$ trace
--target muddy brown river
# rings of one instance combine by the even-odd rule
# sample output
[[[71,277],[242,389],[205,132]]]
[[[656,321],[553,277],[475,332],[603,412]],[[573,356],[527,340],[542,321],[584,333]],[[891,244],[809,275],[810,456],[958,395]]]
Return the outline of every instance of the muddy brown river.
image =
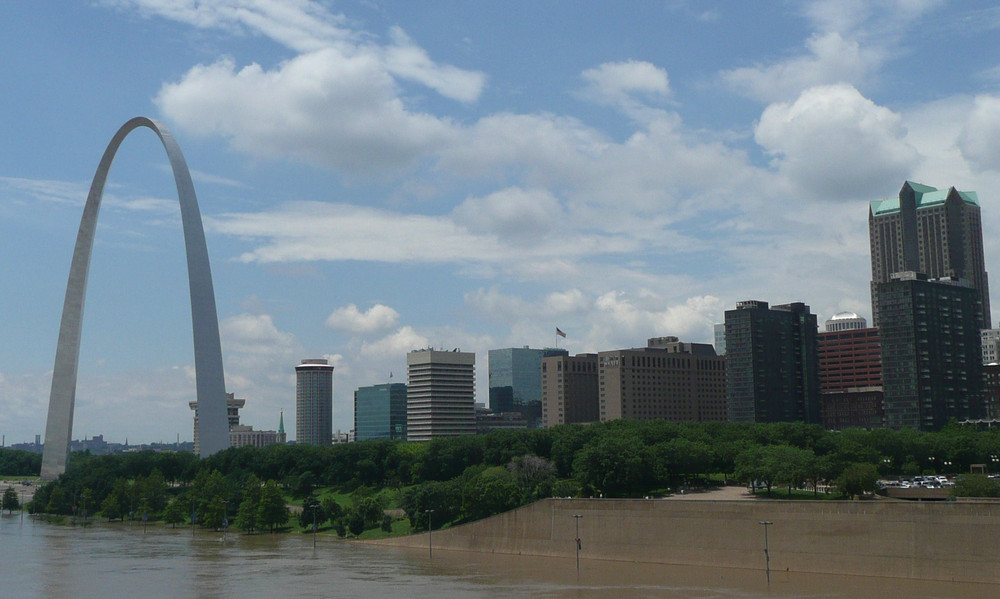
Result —
[[[583,560],[578,574],[575,560],[453,552],[435,549],[431,559],[425,551],[371,546],[320,536],[314,549],[312,536],[300,534],[246,536],[151,525],[143,532],[142,522],[84,527],[41,523],[16,514],[0,518],[0,598],[90,599],[151,598],[247,599],[280,597],[301,598],[337,598],[380,597],[441,599],[510,597],[515,598],[720,598],[827,598],[986,599],[1000,596],[1000,587],[991,585],[794,574],[772,571],[769,585],[763,571],[699,568]]]

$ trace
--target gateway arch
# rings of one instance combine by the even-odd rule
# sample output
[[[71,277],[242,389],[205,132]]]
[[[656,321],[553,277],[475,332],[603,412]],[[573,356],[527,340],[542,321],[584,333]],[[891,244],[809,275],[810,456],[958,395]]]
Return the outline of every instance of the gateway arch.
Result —
[[[108,144],[94,177],[82,216],[69,274],[55,359],[46,428],[41,474],[44,480],[53,480],[65,471],[72,431],[84,301],[96,224],[106,180],[119,146],[133,130],[144,127],[152,130],[162,142],[171,166],[179,199],[186,253],[192,316],[200,452],[203,457],[229,447],[229,431],[221,347],[213,285],[205,237],[192,179],[180,148],[169,130],[159,122],[145,117],[136,117],[124,124]]]

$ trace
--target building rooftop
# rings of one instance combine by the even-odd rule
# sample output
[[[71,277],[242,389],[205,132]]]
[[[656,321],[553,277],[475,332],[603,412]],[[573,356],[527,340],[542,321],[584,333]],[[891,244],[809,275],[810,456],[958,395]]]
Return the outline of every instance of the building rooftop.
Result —
[[[916,209],[926,208],[936,205],[943,204],[952,192],[957,193],[966,204],[979,207],[978,194],[974,191],[958,191],[953,187],[942,190],[910,181],[905,181],[904,187],[907,185],[915,192]],[[900,211],[899,197],[880,200],[871,201],[871,213],[876,216]]]

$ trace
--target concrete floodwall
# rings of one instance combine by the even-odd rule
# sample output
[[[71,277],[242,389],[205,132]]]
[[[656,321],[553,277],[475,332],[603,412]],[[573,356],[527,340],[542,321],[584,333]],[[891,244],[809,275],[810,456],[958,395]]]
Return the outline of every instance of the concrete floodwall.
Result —
[[[765,521],[774,523],[766,528],[771,570],[1000,584],[1000,558],[995,551],[1000,534],[1000,505],[995,503],[963,502],[916,503],[892,501],[701,501],[582,499],[549,499],[477,522],[433,532],[433,547],[442,549],[511,554],[574,557],[577,522],[581,541],[580,558],[765,570]],[[428,547],[427,533],[382,540],[379,544],[414,547]]]

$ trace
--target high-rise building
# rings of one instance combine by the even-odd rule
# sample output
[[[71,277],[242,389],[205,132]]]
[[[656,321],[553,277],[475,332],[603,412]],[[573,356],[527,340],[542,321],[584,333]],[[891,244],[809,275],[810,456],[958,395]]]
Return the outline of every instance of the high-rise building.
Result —
[[[882,387],[879,328],[856,328],[818,333],[817,343],[820,383],[821,392],[826,393],[862,387]]]
[[[937,431],[951,419],[961,420],[982,418],[985,412],[983,401],[983,378],[979,322],[982,314],[979,292],[961,280],[932,280],[920,273],[904,272],[893,275],[893,280],[876,285],[876,296],[881,316],[880,326],[882,369],[887,425],[893,428],[910,428]]]
[[[713,326],[714,338],[714,347],[717,355],[724,356],[726,352],[725,333],[725,323],[718,323]]]
[[[867,321],[855,313],[851,312],[841,312],[834,315],[825,322],[825,332],[834,332],[850,330],[863,329],[867,328]]]
[[[984,329],[980,331],[981,338],[982,362],[985,365],[1000,362],[1000,329]]]
[[[874,428],[884,426],[884,395],[882,390],[880,343],[878,328],[865,328],[866,320],[848,311],[836,315],[826,322],[826,332],[819,333],[817,339],[823,427],[829,430],[841,430],[845,428]]]
[[[424,349],[412,351],[407,354],[408,383],[407,388],[407,440],[412,441],[425,441],[437,437],[476,434],[475,409],[475,353],[467,352]]]
[[[942,190],[908,181],[903,184],[897,198],[870,202],[869,224],[872,272],[872,301],[874,326],[880,326],[881,322],[875,291],[878,284],[890,282],[894,273],[909,271],[923,273],[931,279],[953,278],[966,280],[977,290],[981,307],[978,328],[990,328],[991,322],[988,281],[984,257],[980,206],[976,192],[959,192],[954,187]]]
[[[296,444],[327,446],[332,444],[333,436],[333,377],[334,367],[329,364],[327,359],[305,359],[295,368],[296,374]]]
[[[1000,365],[995,362],[983,365],[984,404],[985,418],[988,420],[1000,420]]]
[[[407,385],[400,383],[390,383],[358,388],[354,394],[354,419],[355,437],[357,441],[390,439],[395,440],[406,440],[407,399]]]
[[[568,355],[568,350],[552,348],[533,349],[526,346],[521,348],[509,348],[488,350],[489,381],[489,408],[495,414],[515,412],[520,413],[529,426],[536,427],[541,425],[542,414],[541,365],[542,358],[557,355]]]
[[[726,382],[730,421],[737,422],[802,422],[819,424],[821,420],[817,349],[817,319],[806,304],[798,302],[769,308],[767,302],[751,300],[737,303],[736,309],[725,311],[726,343]]]
[[[717,355],[712,345],[680,342],[677,337],[649,338],[647,347],[598,352],[600,419],[604,421],[622,418],[631,419],[663,419],[675,422],[696,421],[727,421],[725,358]]]
[[[573,356],[557,355],[541,358],[542,394],[542,409],[543,427],[549,427],[564,424],[595,422],[600,419],[598,364],[598,355],[590,353]]]
[[[226,393],[226,404],[228,424],[228,428],[231,432],[234,427],[240,426],[240,419],[239,410],[245,406],[246,400],[235,398],[235,393]],[[195,455],[200,455],[200,439],[199,422],[198,401],[189,402],[189,407],[194,413],[194,451]]]

